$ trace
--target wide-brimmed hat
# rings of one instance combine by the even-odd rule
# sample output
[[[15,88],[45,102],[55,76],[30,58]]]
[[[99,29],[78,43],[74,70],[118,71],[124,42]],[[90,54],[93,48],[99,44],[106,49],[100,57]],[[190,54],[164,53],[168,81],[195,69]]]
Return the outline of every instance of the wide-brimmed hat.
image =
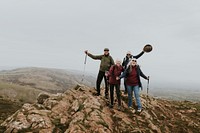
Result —
[[[150,44],[146,44],[143,49],[145,52],[151,52],[153,48]]]

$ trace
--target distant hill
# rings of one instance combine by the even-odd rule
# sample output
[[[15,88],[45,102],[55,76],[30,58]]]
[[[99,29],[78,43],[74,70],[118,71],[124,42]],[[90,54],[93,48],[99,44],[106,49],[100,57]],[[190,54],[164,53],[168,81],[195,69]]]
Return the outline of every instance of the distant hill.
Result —
[[[0,96],[7,98],[9,98],[12,100],[18,100],[24,102],[32,102],[37,99],[36,98],[40,92],[59,93],[61,93],[65,91],[69,88],[77,84],[83,83],[84,84],[90,86],[94,86],[95,84],[95,80],[96,80],[93,76],[85,74],[87,75],[84,78],[83,82],[81,82],[82,77],[82,73],[78,71],[64,70],[59,69],[41,68],[36,68],[32,67],[30,68],[22,68],[11,70],[4,71],[0,71]]]
[[[157,99],[150,97],[146,97],[146,95],[142,95],[141,99],[143,106],[143,111],[140,113],[135,112],[135,109],[130,109],[127,106],[127,95],[122,95],[122,106],[121,110],[117,110],[117,101],[116,101],[113,109],[108,108],[109,101],[105,99],[102,92],[101,96],[94,96],[95,90],[92,88],[85,86],[76,86],[76,87],[69,89],[64,93],[56,94],[43,94],[38,97],[38,102],[33,104],[24,104],[23,107],[2,123],[0,127],[0,132],[11,133],[9,132],[18,133],[30,132],[47,133],[115,133],[199,133],[200,129],[200,103],[197,103],[185,101],[180,102],[176,101],[170,101],[161,99]],[[134,108],[137,106],[134,103]]]
[[[191,88],[185,89],[167,88],[168,89],[160,87],[160,89],[156,88],[151,88],[150,92],[152,96],[160,98],[162,98],[174,100],[184,101],[185,100],[189,101],[200,102],[200,89],[195,89]]]

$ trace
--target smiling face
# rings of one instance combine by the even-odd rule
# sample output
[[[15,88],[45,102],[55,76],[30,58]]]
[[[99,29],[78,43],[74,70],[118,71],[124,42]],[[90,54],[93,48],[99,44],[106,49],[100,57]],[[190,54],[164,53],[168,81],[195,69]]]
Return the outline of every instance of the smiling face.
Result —
[[[120,66],[121,65],[121,61],[120,60],[116,60],[115,62],[117,66]]]
[[[104,50],[104,55],[108,55],[109,54],[109,50]]]
[[[131,52],[129,50],[126,55],[129,59],[131,56]]]
[[[131,54],[127,54],[127,57],[130,58],[131,56]]]
[[[132,59],[131,61],[132,65],[133,66],[137,65],[137,63],[136,59]]]

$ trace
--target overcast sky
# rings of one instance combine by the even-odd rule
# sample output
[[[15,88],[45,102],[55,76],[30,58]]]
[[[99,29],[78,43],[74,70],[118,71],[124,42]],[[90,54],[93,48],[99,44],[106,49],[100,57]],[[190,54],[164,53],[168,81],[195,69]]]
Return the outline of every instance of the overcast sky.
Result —
[[[64,0],[5,0],[0,2],[0,66],[7,67],[24,67],[28,66],[45,67],[67,69],[83,70],[84,66],[84,55],[83,51],[87,49],[90,52],[97,55],[102,54],[105,47],[109,48],[110,52],[114,59],[118,58],[123,59],[127,51],[130,50],[135,55],[141,52],[145,44],[150,43],[154,47],[153,51],[142,56],[138,61],[144,73],[151,76],[151,80],[156,84],[162,83],[174,85],[180,85],[184,86],[199,85],[200,51],[200,0],[167,0],[163,1],[157,0],[104,0],[72,0],[70,1]],[[88,57],[86,69],[87,72],[97,73],[99,68],[99,61],[95,61]]]

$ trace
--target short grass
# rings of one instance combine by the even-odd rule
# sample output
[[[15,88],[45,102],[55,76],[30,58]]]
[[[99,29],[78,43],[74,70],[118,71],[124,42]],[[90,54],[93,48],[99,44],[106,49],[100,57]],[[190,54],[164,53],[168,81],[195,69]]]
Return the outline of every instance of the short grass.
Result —
[[[3,98],[11,99],[11,100],[23,102],[27,102],[31,103],[35,102],[37,97],[40,92],[41,92],[43,91],[32,88],[28,86],[21,86],[16,84],[12,84],[3,82],[0,81],[0,96]]]

